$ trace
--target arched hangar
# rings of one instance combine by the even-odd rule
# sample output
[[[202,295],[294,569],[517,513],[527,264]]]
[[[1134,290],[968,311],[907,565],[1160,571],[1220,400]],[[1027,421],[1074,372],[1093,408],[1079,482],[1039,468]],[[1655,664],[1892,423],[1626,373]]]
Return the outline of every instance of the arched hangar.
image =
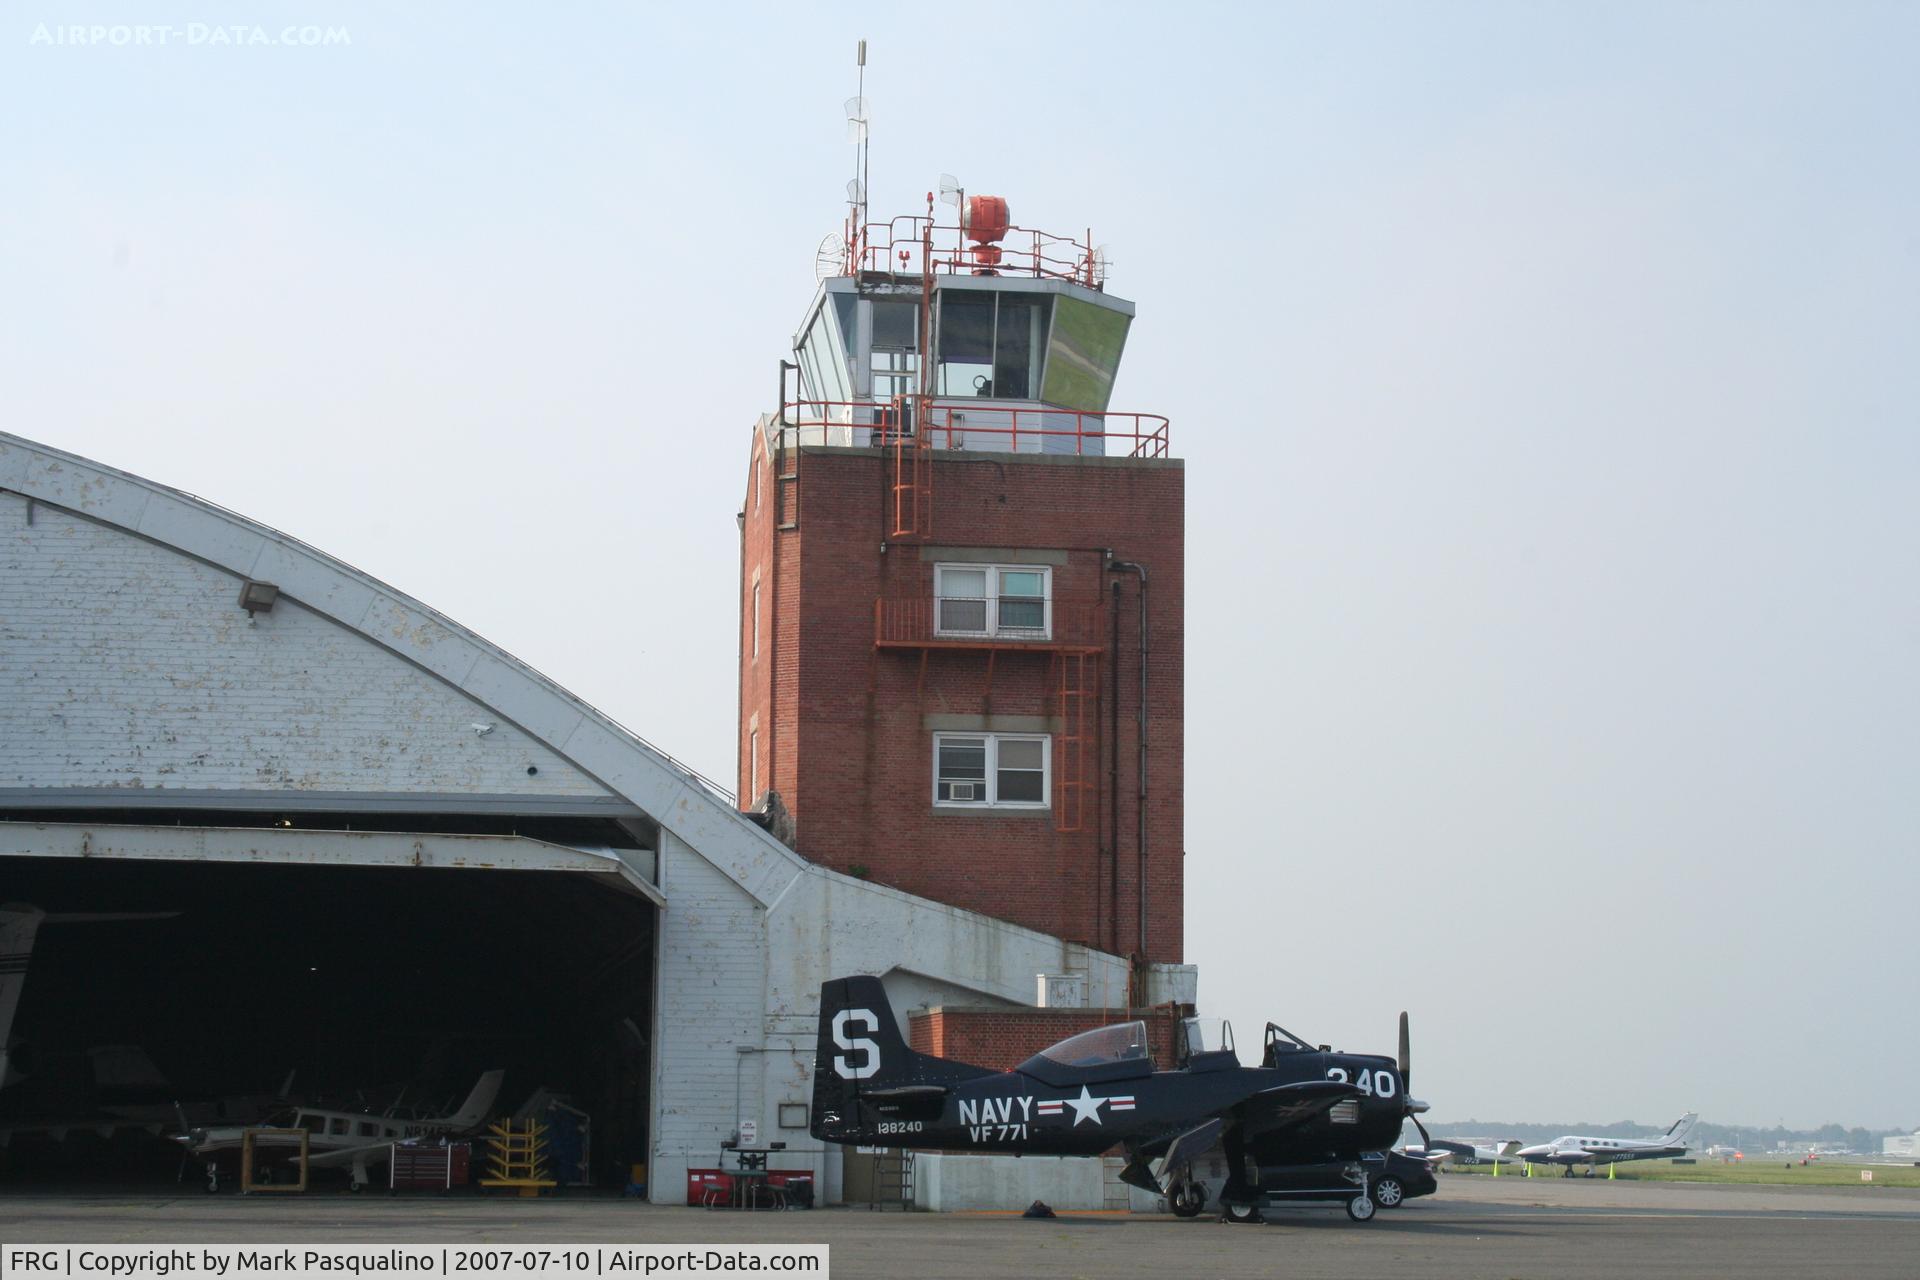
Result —
[[[1124,960],[809,864],[737,810],[731,798],[540,674],[443,615],[304,543],[184,493],[28,440],[0,433],[0,901],[104,922],[38,931],[12,1013],[0,1118],[89,1103],[114,1087],[206,1099],[277,1090],[286,1077],[379,1102],[402,1088],[459,1094],[469,1073],[505,1066],[508,1104],[542,1086],[569,1095],[593,1115],[593,1179],[604,1186],[647,1164],[651,1199],[682,1199],[686,1168],[707,1165],[747,1121],[837,1191],[838,1160],[805,1133],[817,985],[838,972],[886,972],[897,1011],[942,999],[1031,1004],[1037,973],[1085,972],[1091,985],[1125,989]],[[132,1045],[158,1078],[113,1076]]]

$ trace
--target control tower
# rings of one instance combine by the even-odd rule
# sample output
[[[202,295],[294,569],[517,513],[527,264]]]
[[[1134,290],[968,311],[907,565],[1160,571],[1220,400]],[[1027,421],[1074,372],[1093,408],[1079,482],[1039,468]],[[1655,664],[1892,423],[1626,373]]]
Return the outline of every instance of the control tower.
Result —
[[[1136,960],[1136,1001],[1184,998],[1168,969],[1182,960],[1184,475],[1165,418],[1108,404],[1136,309],[1106,288],[1104,255],[1084,239],[1014,226],[1006,199],[965,193],[949,181],[950,225],[942,225],[931,194],[924,213],[867,223],[860,207],[822,248],[818,286],[780,371],[780,406],[754,429],[742,514],[739,783],[740,801],[809,860]]]

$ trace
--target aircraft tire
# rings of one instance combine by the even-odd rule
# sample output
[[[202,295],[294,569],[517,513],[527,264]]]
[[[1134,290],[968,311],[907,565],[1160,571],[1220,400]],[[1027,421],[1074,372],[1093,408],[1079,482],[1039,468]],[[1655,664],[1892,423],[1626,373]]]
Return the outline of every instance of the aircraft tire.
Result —
[[[1372,1191],[1372,1198],[1380,1208],[1391,1209],[1401,1207],[1405,1201],[1405,1191],[1398,1179],[1390,1174],[1374,1180]]]
[[[1206,1188],[1201,1184],[1188,1180],[1183,1180],[1174,1187],[1168,1197],[1170,1210],[1178,1217],[1189,1218],[1198,1216],[1203,1210],[1207,1196]]]
[[[1249,1224],[1258,1223],[1263,1220],[1257,1204],[1222,1202],[1222,1221],[1232,1224]]]
[[[1366,1222],[1372,1220],[1378,1210],[1375,1201],[1363,1194],[1349,1199],[1346,1203],[1346,1211],[1350,1219],[1357,1222]]]

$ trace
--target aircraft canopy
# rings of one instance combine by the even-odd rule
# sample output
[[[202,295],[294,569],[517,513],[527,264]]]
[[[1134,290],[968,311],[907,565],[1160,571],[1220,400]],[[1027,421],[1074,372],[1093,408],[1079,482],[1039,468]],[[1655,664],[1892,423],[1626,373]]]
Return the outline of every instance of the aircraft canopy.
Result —
[[[1145,1021],[1133,1021],[1094,1029],[1062,1040],[1030,1058],[1017,1070],[1052,1084],[1095,1080],[1129,1078],[1152,1073]]]

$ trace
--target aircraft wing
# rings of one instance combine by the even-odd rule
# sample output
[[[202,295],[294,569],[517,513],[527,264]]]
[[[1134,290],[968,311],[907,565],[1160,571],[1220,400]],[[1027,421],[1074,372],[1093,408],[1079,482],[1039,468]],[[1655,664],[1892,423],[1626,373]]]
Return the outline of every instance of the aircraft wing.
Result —
[[[1217,1118],[1205,1122],[1175,1138],[1164,1154],[1155,1164],[1153,1174],[1156,1191],[1161,1189],[1169,1172],[1205,1153],[1218,1142],[1225,1123]]]
[[[0,1151],[8,1148],[15,1137],[22,1135],[44,1137],[55,1142],[64,1142],[70,1134],[89,1134],[105,1140],[118,1133],[140,1131],[157,1136],[163,1127],[160,1122],[143,1123],[93,1117],[70,1120],[46,1119],[37,1120],[29,1119],[0,1123]]]
[[[1300,1125],[1324,1113],[1342,1101],[1363,1096],[1361,1090],[1352,1083],[1330,1080],[1313,1080],[1276,1086],[1259,1092],[1243,1100],[1230,1110],[1234,1119],[1251,1134],[1266,1134]]]
[[[310,1155],[308,1161],[309,1166],[315,1168],[335,1168],[370,1165],[383,1162],[389,1158],[393,1139],[382,1142],[358,1145],[353,1147],[334,1149]]]

